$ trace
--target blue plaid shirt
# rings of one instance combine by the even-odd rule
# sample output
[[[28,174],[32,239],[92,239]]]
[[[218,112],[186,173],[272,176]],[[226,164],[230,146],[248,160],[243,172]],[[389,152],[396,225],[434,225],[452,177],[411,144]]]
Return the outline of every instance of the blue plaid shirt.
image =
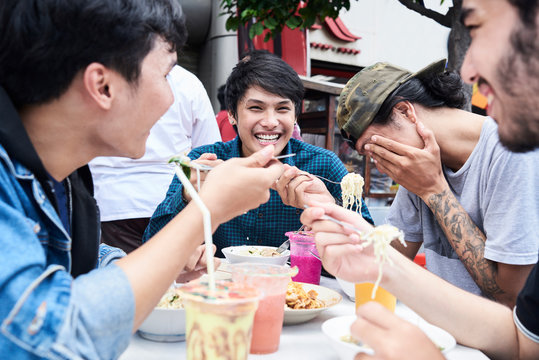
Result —
[[[300,217],[303,210],[284,204],[276,190],[271,190],[270,198],[268,202],[219,226],[213,236],[213,241],[218,250],[217,254],[221,256],[221,249],[229,246],[246,245],[257,245],[278,246],[286,240],[285,232],[298,230],[301,226]],[[283,159],[283,162],[307,172],[321,176],[339,183],[348,172],[338,157],[332,152],[295,139],[290,139],[282,154],[295,153],[296,156]],[[183,185],[178,179],[174,177],[164,200],[156,209],[144,234],[143,243],[155,234],[187,205],[182,198]],[[227,160],[236,157],[240,157],[241,142],[237,136],[234,140],[225,143],[219,142],[209,145],[202,146],[192,150],[188,155],[192,159],[197,159],[204,153],[215,153],[219,159]],[[336,200],[341,201],[341,190],[340,185],[324,181],[328,190]],[[362,216],[368,221],[372,223],[372,219],[364,202],[362,202]]]

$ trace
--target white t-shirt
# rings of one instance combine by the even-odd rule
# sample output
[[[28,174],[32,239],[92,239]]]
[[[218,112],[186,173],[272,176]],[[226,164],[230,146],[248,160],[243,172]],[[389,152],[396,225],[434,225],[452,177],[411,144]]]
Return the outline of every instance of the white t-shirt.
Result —
[[[99,157],[89,162],[93,177],[95,196],[100,209],[101,221],[106,221],[150,217],[159,203],[164,199],[173,175],[173,167],[167,163],[172,154],[188,153],[192,148],[221,141],[219,130],[211,104],[206,91],[199,79],[193,74],[179,66],[175,66],[167,77],[174,96],[174,103],[152,128],[146,144],[146,152],[141,159],[131,159],[119,157]]]
[[[487,118],[484,122],[478,143],[463,166],[456,172],[444,167],[443,171],[453,193],[472,220],[487,237],[483,257],[496,262],[515,265],[536,264],[539,247],[539,151],[517,154],[509,151],[503,147],[499,141],[497,126],[492,118]],[[401,186],[389,212],[388,222],[404,231],[406,241],[423,242],[425,249],[427,268],[432,272],[464,290],[477,294],[481,294],[480,290],[453,249],[428,206],[416,195]]]

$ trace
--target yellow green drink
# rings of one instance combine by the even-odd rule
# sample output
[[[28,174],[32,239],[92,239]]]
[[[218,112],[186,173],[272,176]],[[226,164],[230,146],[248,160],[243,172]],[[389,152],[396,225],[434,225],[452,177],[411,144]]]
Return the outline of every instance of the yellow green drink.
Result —
[[[228,281],[217,281],[215,291],[210,291],[208,283],[202,282],[189,283],[181,288],[181,294],[186,312],[186,344],[188,360],[212,360],[216,359],[231,360],[246,360],[249,353],[254,315],[258,305],[259,294],[255,289]]]

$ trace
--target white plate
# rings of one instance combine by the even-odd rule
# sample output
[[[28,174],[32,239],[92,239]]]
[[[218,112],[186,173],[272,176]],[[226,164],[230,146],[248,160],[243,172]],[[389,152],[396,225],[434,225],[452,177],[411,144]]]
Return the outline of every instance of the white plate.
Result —
[[[320,313],[337,304],[342,300],[342,296],[338,292],[322,286],[305,283],[301,283],[305,291],[315,290],[318,294],[317,298],[323,301],[326,305],[325,307],[316,309],[291,309],[285,306],[284,317],[284,324],[287,325],[297,324],[306,322],[318,316]]]
[[[373,349],[366,347],[357,345],[340,340],[343,336],[350,335],[350,327],[356,319],[355,315],[343,316],[333,318],[326,321],[322,324],[322,331],[331,341],[331,345],[339,355],[340,359],[345,360],[352,360],[357,353],[364,352],[369,354],[373,354]],[[441,347],[444,354],[450,351],[457,345],[454,337],[446,331],[427,322],[421,319],[418,326],[437,346]]]

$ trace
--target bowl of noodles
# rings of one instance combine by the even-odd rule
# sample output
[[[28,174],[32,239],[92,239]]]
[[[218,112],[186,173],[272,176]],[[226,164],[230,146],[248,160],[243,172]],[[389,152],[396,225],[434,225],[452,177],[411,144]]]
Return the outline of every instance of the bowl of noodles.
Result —
[[[242,263],[246,262],[253,263],[271,264],[278,265],[285,265],[289,259],[290,251],[286,250],[279,254],[276,247],[266,246],[260,246],[242,245],[240,246],[233,246],[222,249],[222,252],[230,264],[231,263]]]
[[[139,335],[144,338],[149,340],[163,342],[170,342],[185,341],[185,310],[182,305],[178,290],[172,285],[162,297],[158,304],[144,321],[138,330]]]

